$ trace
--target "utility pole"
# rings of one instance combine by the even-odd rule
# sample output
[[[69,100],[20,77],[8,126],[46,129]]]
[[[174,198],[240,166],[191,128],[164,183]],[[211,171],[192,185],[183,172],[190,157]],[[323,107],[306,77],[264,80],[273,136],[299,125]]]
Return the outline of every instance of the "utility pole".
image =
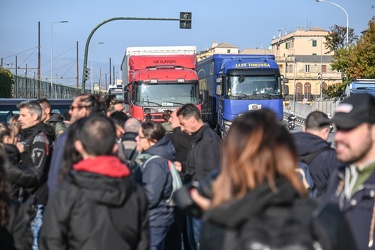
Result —
[[[78,49],[78,41],[76,41],[76,92],[77,96],[79,92],[79,66]]]
[[[40,89],[41,85],[40,80],[41,61],[40,40],[40,20],[38,23],[38,76],[37,97],[40,98]]]
[[[112,71],[111,58],[109,60],[109,69],[110,67],[109,76],[109,84],[111,87],[112,81]]]

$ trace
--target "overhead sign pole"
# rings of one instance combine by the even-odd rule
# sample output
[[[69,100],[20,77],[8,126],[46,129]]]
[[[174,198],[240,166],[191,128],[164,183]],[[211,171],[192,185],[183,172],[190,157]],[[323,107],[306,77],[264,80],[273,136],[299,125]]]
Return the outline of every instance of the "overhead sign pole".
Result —
[[[123,20],[134,20],[155,21],[179,21],[180,23],[180,28],[187,29],[191,29],[191,25],[192,21],[191,19],[192,13],[190,12],[180,12],[180,18],[148,18],[126,17],[117,17],[108,19],[104,21],[98,25],[92,30],[87,39],[85,47],[84,58],[84,63],[82,73],[82,80],[81,93],[85,93],[85,84],[89,77],[89,70],[87,67],[87,65],[88,51],[91,38],[98,28],[107,23],[112,21]]]

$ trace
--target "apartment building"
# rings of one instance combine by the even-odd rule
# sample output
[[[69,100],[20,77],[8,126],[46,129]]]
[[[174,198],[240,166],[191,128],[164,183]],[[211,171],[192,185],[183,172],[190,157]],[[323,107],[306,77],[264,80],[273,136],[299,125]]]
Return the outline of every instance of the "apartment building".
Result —
[[[312,100],[317,98],[324,97],[322,90],[333,84],[338,84],[342,82],[342,73],[332,70],[331,65],[333,58],[333,52],[328,53],[325,47],[325,36],[328,35],[328,31],[317,27],[306,30],[297,30],[288,34],[280,34],[278,38],[272,39],[271,48],[272,52],[275,56],[280,68],[280,71],[290,82],[284,85],[284,93],[288,99],[295,98],[299,100],[305,99]]]
[[[199,61],[214,54],[239,54],[239,48],[226,42],[223,42],[219,44],[217,42],[213,42],[212,47],[205,50],[201,51],[197,53],[197,60]]]

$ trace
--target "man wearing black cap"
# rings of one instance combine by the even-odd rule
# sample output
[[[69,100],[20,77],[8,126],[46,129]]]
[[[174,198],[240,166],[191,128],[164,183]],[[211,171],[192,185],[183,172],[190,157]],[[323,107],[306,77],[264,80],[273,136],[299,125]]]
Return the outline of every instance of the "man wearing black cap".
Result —
[[[338,204],[349,223],[359,249],[375,249],[374,239],[375,219],[375,97],[365,93],[353,95],[347,98],[336,108],[334,116],[332,120],[335,125],[337,130],[334,137],[336,148],[337,157],[339,161],[345,164],[337,169],[332,175],[327,193],[327,199]]]
[[[330,120],[326,114],[320,111],[313,111],[307,116],[304,132],[292,133],[297,147],[298,155],[300,156],[300,160],[305,162],[308,166],[310,173],[314,183],[314,187],[309,191],[313,192],[313,197],[321,197],[326,192],[328,185],[331,173],[339,166],[339,162],[337,160],[335,151],[327,140],[330,132]]]

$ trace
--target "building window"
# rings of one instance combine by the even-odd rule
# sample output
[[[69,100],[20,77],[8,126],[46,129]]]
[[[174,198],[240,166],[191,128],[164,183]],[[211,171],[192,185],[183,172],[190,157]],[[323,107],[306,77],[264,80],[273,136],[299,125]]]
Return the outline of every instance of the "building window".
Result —
[[[310,73],[310,65],[305,65],[305,73]]]
[[[287,50],[289,47],[289,43],[285,43],[286,47]]]
[[[288,65],[288,73],[293,73],[293,66],[295,65]]]
[[[312,53],[312,55],[317,55],[317,53]]]
[[[230,49],[227,49],[227,53],[230,53]]]
[[[322,65],[322,72],[325,73],[327,72],[327,65]]]
[[[317,40],[312,40],[312,45],[313,47],[317,47]]]

